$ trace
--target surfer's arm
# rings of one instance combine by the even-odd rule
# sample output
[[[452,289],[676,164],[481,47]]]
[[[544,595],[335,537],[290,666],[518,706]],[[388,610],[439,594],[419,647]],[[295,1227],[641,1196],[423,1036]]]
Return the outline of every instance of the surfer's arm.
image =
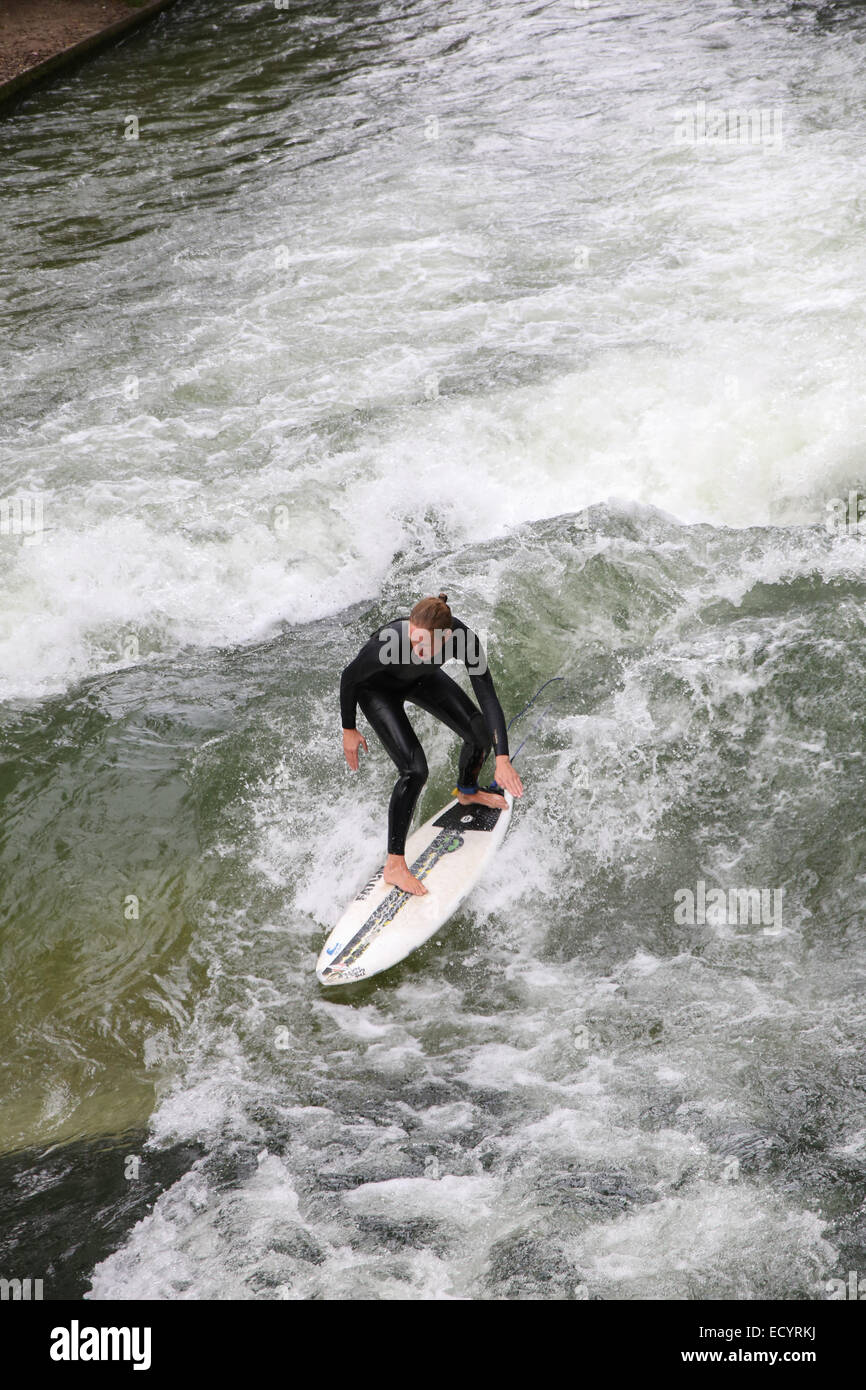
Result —
[[[342,672],[340,686],[341,719],[343,732],[343,752],[349,767],[354,771],[359,768],[359,750],[361,746],[368,752],[367,742],[356,728],[357,694],[358,688],[368,671],[369,662],[365,659],[369,642],[348,666]]]
[[[362,658],[366,649],[362,650],[343,670],[340,683],[340,704],[342,729],[347,730],[354,730],[356,726],[357,704],[357,691],[364,675]]]
[[[474,693],[484,716],[492,740],[495,757],[508,756],[508,743],[506,723],[504,715],[487,662],[486,653],[477,635],[458,619],[453,619],[453,627],[462,629],[464,634],[464,661]]]
[[[382,663],[380,658],[382,643],[377,632],[365,643],[356,656],[343,670],[340,683],[340,704],[342,729],[347,730],[354,730],[356,726],[357,702],[357,694],[360,686],[371,677],[382,670]]]
[[[492,677],[488,669],[484,674],[470,674],[470,681],[484,717],[493,742],[493,750],[496,757],[507,756],[509,751],[506,724],[504,714],[496,692]]]
[[[508,750],[507,729],[503,712],[495,690],[489,669],[482,674],[470,674],[470,680],[492,737],[495,757],[495,783],[515,796],[523,796],[523,785],[521,779],[511,763]]]

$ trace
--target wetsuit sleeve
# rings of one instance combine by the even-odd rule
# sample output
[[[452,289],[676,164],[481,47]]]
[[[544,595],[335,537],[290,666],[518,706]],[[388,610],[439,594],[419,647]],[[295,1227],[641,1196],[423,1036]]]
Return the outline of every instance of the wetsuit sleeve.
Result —
[[[372,675],[375,669],[374,662],[378,664],[378,644],[374,648],[373,641],[366,642],[352,662],[350,662],[339,679],[339,710],[343,728],[356,728],[357,710],[357,689],[362,682]]]
[[[486,654],[480,640],[474,632],[461,623],[465,632],[466,652],[465,663],[472,687],[483,714],[492,739],[494,756],[508,755],[509,750],[506,723],[504,715],[487,662]],[[453,626],[457,627],[459,621],[455,620]]]
[[[470,674],[470,681],[483,713],[493,741],[494,756],[508,755],[509,750],[505,718],[489,670],[482,675]]]
[[[357,697],[357,690],[360,684],[381,669],[379,657],[381,645],[375,635],[361,649],[356,657],[343,670],[340,683],[340,704],[342,729],[356,729]]]

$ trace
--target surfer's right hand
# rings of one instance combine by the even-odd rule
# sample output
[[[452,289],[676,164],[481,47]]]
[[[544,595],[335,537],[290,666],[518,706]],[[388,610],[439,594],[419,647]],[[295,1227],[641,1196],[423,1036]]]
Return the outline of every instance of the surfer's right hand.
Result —
[[[359,747],[363,746],[365,752],[369,752],[366,740],[357,729],[343,729],[343,751],[350,770],[358,770],[359,764]]]

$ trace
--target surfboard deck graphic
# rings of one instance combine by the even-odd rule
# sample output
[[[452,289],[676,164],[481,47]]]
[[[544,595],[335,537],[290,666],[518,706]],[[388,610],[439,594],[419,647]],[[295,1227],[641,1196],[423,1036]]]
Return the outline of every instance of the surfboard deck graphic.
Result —
[[[435,934],[476,884],[505,836],[513,809],[513,796],[505,791],[506,809],[477,805],[463,806],[455,799],[416,830],[407,839],[406,858],[414,875],[425,883],[429,893],[420,897],[384,883],[381,870],[363,886],[329,935],[317,961],[317,975],[322,985],[331,986],[368,978],[398,963]]]

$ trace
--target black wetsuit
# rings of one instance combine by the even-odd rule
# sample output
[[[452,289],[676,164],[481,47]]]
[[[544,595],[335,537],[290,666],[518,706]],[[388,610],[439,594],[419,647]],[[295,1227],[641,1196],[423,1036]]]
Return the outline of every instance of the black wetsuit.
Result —
[[[496,756],[508,753],[506,723],[478,636],[456,617],[451,620],[452,635],[432,660],[419,660],[408,640],[408,618],[397,618],[376,631],[342,673],[340,691],[342,728],[355,729],[358,704],[398,768],[399,774],[389,805],[388,853],[402,855],[412,814],[428,774],[426,757],[404,709],[404,701],[408,700],[440,719],[462,738],[457,786],[467,794],[478,790],[478,777],[492,744]],[[463,660],[481,710],[440,666],[455,657]]]

